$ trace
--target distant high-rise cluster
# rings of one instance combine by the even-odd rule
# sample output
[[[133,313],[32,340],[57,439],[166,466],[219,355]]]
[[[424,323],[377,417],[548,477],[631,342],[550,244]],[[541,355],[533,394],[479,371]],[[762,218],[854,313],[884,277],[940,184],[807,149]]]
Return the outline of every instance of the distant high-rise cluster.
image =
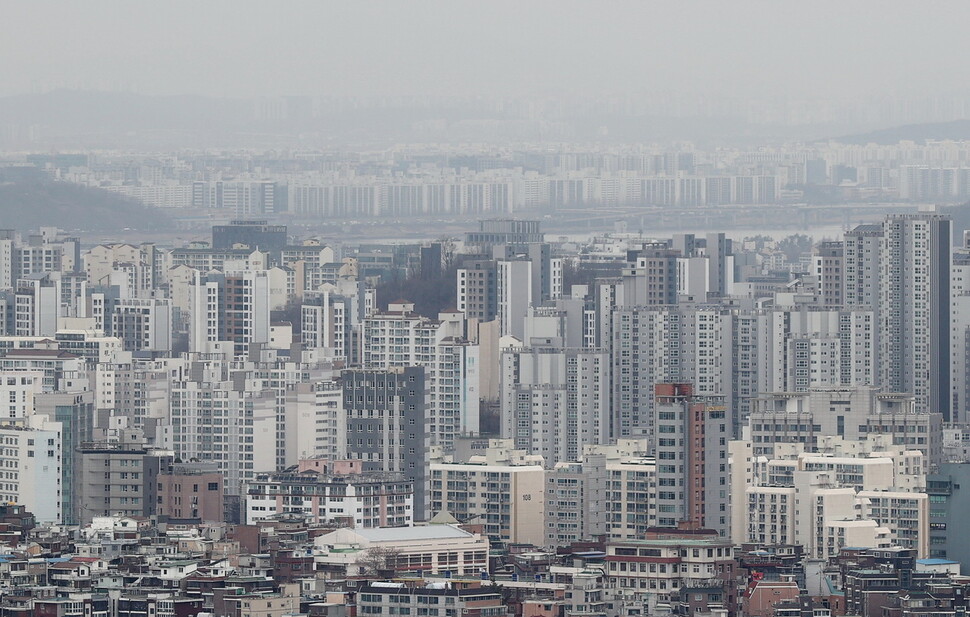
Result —
[[[187,155],[145,158],[105,154],[68,157],[32,155],[29,160],[57,178],[120,193],[155,207],[228,212],[239,218],[283,215],[308,220],[397,218],[447,216],[494,217],[527,210],[642,208],[684,209],[764,206],[779,203],[869,203],[875,200],[917,202],[961,202],[970,198],[969,142],[928,140],[924,143],[901,142],[894,145],[800,144],[707,150],[686,142],[676,148],[620,145],[592,148],[576,145],[547,146],[527,143],[509,146],[401,146],[379,152],[359,152],[352,156],[330,152],[308,152],[295,159],[282,160],[266,155],[212,157]]]
[[[953,241],[953,219],[936,208],[911,208],[824,240],[679,233],[660,239],[622,232],[550,241],[537,220],[490,218],[450,240],[374,244],[292,237],[287,226],[252,217],[213,225],[211,241],[175,246],[113,242],[91,246],[52,227],[35,234],[0,232],[0,402],[0,499],[27,507],[39,523],[94,530],[123,521],[292,529],[297,522],[318,534],[308,557],[327,572],[366,578],[403,570],[480,576],[496,549],[515,563],[522,545],[603,560],[602,593],[632,602],[675,601],[675,590],[701,584],[661,565],[695,568],[713,597],[734,595],[735,545],[813,560],[838,560],[848,547],[938,561],[964,554],[965,534],[940,520],[959,507],[970,412],[966,301],[970,247]],[[367,607],[386,600],[367,592]]]

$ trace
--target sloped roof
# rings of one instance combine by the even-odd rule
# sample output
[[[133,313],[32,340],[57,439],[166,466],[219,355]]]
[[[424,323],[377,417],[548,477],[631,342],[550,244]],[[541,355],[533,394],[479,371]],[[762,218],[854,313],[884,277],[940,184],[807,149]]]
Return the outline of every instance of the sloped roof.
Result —
[[[460,522],[446,510],[442,510],[433,516],[428,522],[431,525],[454,525]]]

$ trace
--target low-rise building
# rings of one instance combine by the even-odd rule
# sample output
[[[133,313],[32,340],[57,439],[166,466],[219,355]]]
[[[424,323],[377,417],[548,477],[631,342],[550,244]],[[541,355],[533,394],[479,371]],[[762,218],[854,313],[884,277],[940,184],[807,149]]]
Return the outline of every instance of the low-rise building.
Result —
[[[225,517],[224,492],[223,476],[213,463],[174,463],[157,476],[157,494],[156,515],[178,519],[186,518],[207,521],[222,521]]]
[[[315,559],[318,571],[337,577],[371,575],[386,571],[399,572],[448,573],[478,577],[488,569],[489,540],[480,534],[471,532],[452,525],[435,524],[414,527],[355,529],[342,528],[315,538]]]
[[[722,590],[720,597],[708,598],[711,603],[722,602],[724,607],[734,606],[736,595],[735,571],[736,563],[733,557],[733,547],[730,541],[719,537],[714,532],[706,537],[691,538],[677,537],[675,532],[667,536],[636,540],[614,541],[607,544],[606,556],[608,583],[609,587],[618,590],[625,596],[634,597],[655,596],[658,601],[669,604],[677,602],[681,589],[700,587],[709,588],[716,587]]]
[[[346,465],[321,471],[298,466],[283,472],[258,473],[253,481],[248,484],[246,499],[246,520],[248,524],[282,513],[302,513],[310,523],[334,522],[350,524],[356,528],[367,528],[409,526],[413,524],[413,483],[400,472],[362,471],[361,461],[345,461]]]
[[[281,584],[277,593],[247,593],[244,587],[227,586],[216,590],[213,599],[213,613],[222,617],[282,617],[298,613],[300,604],[299,585],[293,584]]]
[[[504,602],[502,592],[498,590],[484,588],[480,586],[458,587],[450,585],[446,582],[428,583],[422,586],[412,586],[402,583],[372,582],[360,588],[357,598],[357,606],[359,615],[465,615],[471,617],[501,617],[508,614],[509,609]]]

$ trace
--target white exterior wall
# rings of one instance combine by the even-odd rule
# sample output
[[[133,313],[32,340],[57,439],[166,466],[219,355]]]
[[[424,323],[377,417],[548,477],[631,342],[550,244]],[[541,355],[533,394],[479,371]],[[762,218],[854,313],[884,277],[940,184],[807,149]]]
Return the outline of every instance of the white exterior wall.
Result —
[[[191,322],[189,345],[189,351],[207,353],[213,350],[213,344],[219,341],[220,324],[221,318],[219,306],[220,289],[217,282],[208,282],[201,280],[201,275],[196,271],[196,280],[191,285],[189,291]]]
[[[926,470],[921,453],[903,450],[871,454],[861,446],[855,456],[830,456],[800,453],[797,457],[772,460],[759,459],[741,471],[732,460],[732,470],[739,469],[731,482],[734,493],[744,492],[743,500],[735,494],[731,502],[744,507],[733,511],[732,533],[743,533],[734,541],[776,544],[801,544],[810,557],[825,558],[835,555],[842,546],[875,547],[890,543],[916,549],[921,558],[929,553],[929,513],[928,496],[924,493]],[[738,440],[731,445],[732,458],[750,454],[750,444]],[[784,444],[780,449],[791,454],[801,450],[801,444]]]
[[[511,335],[524,341],[524,319],[527,314],[534,292],[532,286],[532,262],[527,260],[499,260],[497,274],[497,309],[501,326],[501,336]]]
[[[276,413],[275,396],[266,392],[242,392],[234,389],[232,383],[219,383],[187,381],[172,383],[171,415],[173,447],[177,456],[184,460],[197,459],[204,462],[215,462],[224,475],[227,495],[240,494],[244,482],[252,479],[254,472],[276,469]]]
[[[285,435],[284,464],[288,466],[297,464],[298,460],[322,456],[333,459],[342,459],[347,457],[347,417],[343,407],[343,397],[342,390],[338,382],[316,382],[318,383],[297,384],[294,389],[287,392],[285,407]]]
[[[392,313],[376,313],[365,319],[362,325],[361,351],[363,355],[361,365],[367,369],[382,369],[393,367],[421,366],[425,368],[426,383],[429,391],[428,410],[432,433],[438,445],[448,446],[458,434],[478,432],[480,387],[479,378],[479,346],[464,341],[465,320],[460,313],[442,313],[437,320],[428,320],[410,312]],[[391,305],[393,312],[402,307]]]
[[[517,447],[542,456],[548,465],[579,460],[586,446],[605,444],[609,438],[609,356],[599,350],[543,348],[511,348],[503,351],[500,393],[502,432],[503,438],[515,440]],[[528,427],[521,426],[523,422],[528,422]]]
[[[380,517],[380,513],[373,511],[381,508],[380,504],[374,502],[375,497],[371,495],[361,495],[357,486],[348,483],[345,492],[341,492],[338,497],[332,499],[330,495],[306,496],[300,499],[292,495],[286,497],[263,493],[246,495],[246,524],[252,525],[263,519],[281,513],[299,513],[306,516],[307,520],[321,523],[341,519],[353,519],[355,529],[375,527],[374,521]],[[404,518],[407,526],[413,525],[413,494],[408,494],[401,503],[387,504],[387,507],[403,508],[403,513],[387,513],[387,517]]]
[[[967,256],[967,249],[955,253],[956,258],[951,272],[950,349],[950,382],[952,413],[952,422],[965,423],[970,415],[970,304],[970,260]]]
[[[43,391],[43,373],[32,371],[5,371],[0,373],[0,421],[5,423],[14,421],[21,425],[34,410],[34,396]]]
[[[60,523],[62,515],[62,493],[61,476],[62,452],[61,423],[48,421],[45,416],[35,416],[29,419],[27,428],[0,427],[0,497],[3,501],[21,504],[36,516],[38,523]]]
[[[140,317],[137,331],[133,333],[137,350],[158,351],[166,351],[171,349],[172,325],[172,312],[169,300],[165,299],[121,299],[115,307],[114,316],[113,334],[119,335],[120,322],[125,314],[132,314]]]
[[[929,554],[929,497],[926,493],[877,490],[865,490],[858,493],[863,516],[870,518],[889,530],[893,543],[909,548],[917,549],[917,558],[927,558]]]
[[[823,533],[819,540],[819,554],[829,557],[837,554],[840,548],[845,546],[869,548],[889,547],[893,544],[887,528],[881,527],[875,520],[857,520],[845,519],[843,520],[829,520],[825,522]]]
[[[315,562],[319,564],[348,566],[348,575],[355,576],[363,573],[364,567],[356,565],[361,558],[366,556],[366,550],[372,547],[388,548],[398,553],[401,569],[418,570],[428,573],[441,573],[448,571],[458,574],[479,576],[482,571],[488,569],[489,540],[478,534],[453,532],[440,534],[422,533],[423,529],[414,533],[402,530],[398,539],[396,533],[383,530],[354,530],[343,528],[316,538]],[[371,539],[371,531],[391,538]]]

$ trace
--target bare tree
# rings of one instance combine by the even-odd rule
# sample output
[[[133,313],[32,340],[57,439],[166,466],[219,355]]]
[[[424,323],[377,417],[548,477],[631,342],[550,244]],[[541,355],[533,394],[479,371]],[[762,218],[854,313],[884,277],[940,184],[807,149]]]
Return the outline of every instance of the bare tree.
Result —
[[[442,264],[442,270],[447,270],[454,266],[455,264],[457,252],[457,243],[453,237],[443,236],[437,239],[441,246]]]
[[[374,546],[369,548],[357,559],[356,564],[360,569],[362,575],[369,576],[380,576],[391,573],[398,567],[401,554],[401,550],[394,547]]]

